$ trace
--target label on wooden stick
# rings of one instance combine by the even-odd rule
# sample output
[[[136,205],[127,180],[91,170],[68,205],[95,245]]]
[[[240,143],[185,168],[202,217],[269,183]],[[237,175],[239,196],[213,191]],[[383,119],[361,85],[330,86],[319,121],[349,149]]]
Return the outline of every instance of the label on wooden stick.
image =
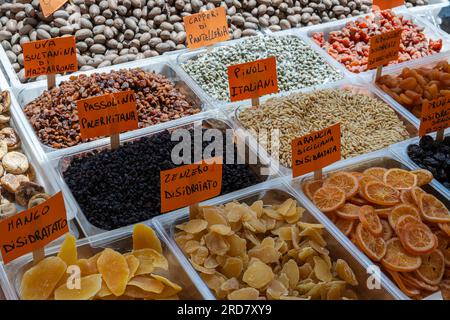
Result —
[[[393,60],[397,60],[400,48],[401,35],[402,31],[401,28],[396,30],[390,31],[379,35],[371,36],[369,46],[369,52],[367,68],[368,70],[383,66],[387,64]]]
[[[200,12],[196,14],[190,15],[183,18],[186,34],[187,47],[193,49],[205,46],[209,46],[219,42],[228,40],[230,37],[226,15],[225,7],[219,7],[214,9]]]
[[[49,243],[69,232],[63,196],[61,191],[48,200],[32,208],[0,221],[0,246],[2,257],[5,264],[23,255],[42,248]]]
[[[161,196],[161,212],[167,212],[188,206],[217,196],[221,193],[222,181],[222,158],[212,158],[200,163],[181,166],[177,168],[166,170],[160,172]]]
[[[128,131],[138,129],[138,119],[135,94],[132,89],[127,91],[103,95],[77,101],[77,107],[80,126],[80,132],[82,139],[86,139],[117,134]]]
[[[450,94],[443,97],[426,102],[422,106],[420,127],[419,128],[419,137],[437,131],[444,130],[450,126]]]
[[[293,139],[291,143],[292,151],[292,167],[293,177],[297,177],[310,172],[319,170],[341,159],[340,123],[334,125],[319,131],[312,132],[299,138]]]
[[[78,67],[76,57],[75,37],[71,36],[69,37],[62,37],[25,43],[23,45],[25,77],[30,78],[36,77],[42,75],[54,74],[77,71]]]
[[[276,57],[270,57],[268,58],[231,66],[228,67],[228,74],[230,94],[231,101],[238,101],[247,99],[260,97],[267,94],[278,93],[277,71],[276,66]]]

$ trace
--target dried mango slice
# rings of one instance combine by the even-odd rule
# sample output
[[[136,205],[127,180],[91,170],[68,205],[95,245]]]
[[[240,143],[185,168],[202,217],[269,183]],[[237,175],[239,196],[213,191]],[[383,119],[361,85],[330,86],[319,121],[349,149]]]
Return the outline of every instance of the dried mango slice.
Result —
[[[270,283],[274,279],[274,274],[271,267],[259,260],[260,259],[253,258],[249,265],[249,266],[243,275],[243,281],[252,287],[258,289],[263,287]]]
[[[134,286],[138,287],[146,292],[151,292],[159,294],[160,293],[164,290],[165,286],[164,285],[161,281],[143,276],[137,276],[133,278],[128,282],[128,286]]]
[[[253,288],[243,288],[232,292],[228,295],[228,299],[231,300],[254,300],[258,299],[259,295],[259,291]]]
[[[146,248],[146,249],[133,250],[132,255],[138,259],[140,263],[135,275],[140,275],[152,273],[154,270],[154,268],[160,268],[167,271],[169,267],[167,259],[164,256],[153,249]]]
[[[101,254],[97,261],[97,267],[105,282],[110,290],[114,295],[119,296],[123,294],[127,286],[128,279],[130,274],[127,262],[124,256],[117,252],[111,249],[107,248]]]
[[[139,267],[140,263],[139,259],[137,258],[133,255],[128,255],[126,256],[125,257],[130,272],[129,275],[129,279],[130,279],[135,276],[136,273]]]
[[[75,237],[71,234],[66,235],[66,236],[64,241],[57,256],[63,260],[66,264],[68,266],[73,265],[76,263],[77,259],[77,254],[76,241]]]
[[[34,266],[25,272],[22,278],[20,291],[22,300],[44,300],[50,297],[57,284],[64,274],[67,267],[66,263],[60,257],[49,257],[44,259]]]
[[[153,229],[146,225],[142,224],[138,224],[134,226],[132,235],[133,241],[133,250],[148,248],[156,250],[158,253],[162,253],[162,248],[161,243],[159,239],[155,233]]]
[[[180,292],[182,289],[182,287],[168,279],[160,275],[155,274],[151,274],[151,277],[163,283],[164,285],[173,289],[177,292]]]
[[[66,284],[59,287],[54,291],[55,300],[88,300],[93,298],[100,290],[102,286],[102,275],[98,274],[91,275],[84,277],[80,278],[80,289],[73,288],[69,289]]]
[[[104,280],[102,280],[101,289],[97,292],[96,296],[99,298],[105,298],[109,296],[112,296],[117,297],[115,296],[114,296],[107,286]]]

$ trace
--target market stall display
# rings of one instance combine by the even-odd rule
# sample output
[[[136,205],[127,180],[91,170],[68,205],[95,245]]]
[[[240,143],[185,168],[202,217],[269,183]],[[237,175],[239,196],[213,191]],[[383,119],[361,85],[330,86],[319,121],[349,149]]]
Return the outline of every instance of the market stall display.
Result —
[[[346,23],[342,28],[336,26],[331,30],[326,33],[320,31],[314,32],[310,35],[314,41],[336,60],[342,64],[350,71],[354,73],[358,73],[367,71],[367,66],[369,50],[369,43],[370,37],[377,34],[397,29],[402,29],[402,35],[398,59],[391,62],[390,65],[420,58],[440,52],[443,46],[443,40],[439,38],[431,38],[424,32],[425,26],[415,24],[415,22],[400,14],[396,14],[390,11],[381,11]]]
[[[431,172],[423,169],[411,171],[399,168],[393,160],[376,159],[372,161],[382,165],[373,166],[369,163],[354,166],[342,171],[338,170],[331,173],[322,180],[307,180],[302,183],[303,192],[344,234],[351,238],[352,242],[373,261],[384,268],[405,295],[415,299],[422,299],[435,292],[440,290],[440,285],[447,286],[449,265],[450,215],[448,209],[448,199],[444,199],[426,186],[433,178]]]

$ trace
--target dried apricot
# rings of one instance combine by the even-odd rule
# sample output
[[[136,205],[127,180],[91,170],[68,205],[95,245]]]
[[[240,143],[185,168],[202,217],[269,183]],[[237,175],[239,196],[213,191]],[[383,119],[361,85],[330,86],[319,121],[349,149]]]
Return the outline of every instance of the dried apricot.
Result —
[[[60,258],[65,262],[67,266],[73,265],[76,263],[77,259],[77,254],[76,241],[75,237],[71,234],[67,234],[64,241],[61,246],[60,250],[57,255]]]
[[[323,187],[336,187],[344,191],[346,199],[353,197],[357,193],[359,184],[358,180],[355,176],[350,173],[344,172],[338,172],[330,175],[323,183]]]
[[[336,187],[322,187],[317,190],[313,197],[313,201],[316,206],[323,212],[329,212],[334,211],[342,207],[345,203],[346,196],[344,191]]]
[[[148,248],[153,249],[162,254],[162,248],[161,243],[159,239],[155,233],[153,229],[143,224],[136,224],[133,229],[132,240],[133,238],[133,250]]]
[[[70,288],[65,284],[57,288],[54,293],[55,300],[89,300],[93,298],[100,290],[102,285],[102,276],[99,274],[95,274],[80,278],[80,288]]]
[[[59,281],[63,276],[67,267],[66,263],[60,257],[47,257],[26,271],[22,276],[20,292],[22,300],[45,300],[50,297]]]
[[[125,291],[128,281],[129,274],[129,270],[127,262],[124,256],[117,252],[111,249],[107,248],[102,253],[99,257],[97,261],[97,267],[105,282],[108,287],[112,293],[116,296],[122,295]]]
[[[386,253],[381,261],[382,265],[388,269],[394,271],[404,272],[408,272],[413,271],[419,268],[422,262],[421,258],[418,256],[412,255],[405,251],[399,239],[397,238],[393,238],[386,242]]]
[[[399,190],[407,189],[411,189],[413,187],[417,185],[417,179],[416,175],[409,171],[397,168],[393,168],[386,171],[384,175],[383,180],[385,184]]]

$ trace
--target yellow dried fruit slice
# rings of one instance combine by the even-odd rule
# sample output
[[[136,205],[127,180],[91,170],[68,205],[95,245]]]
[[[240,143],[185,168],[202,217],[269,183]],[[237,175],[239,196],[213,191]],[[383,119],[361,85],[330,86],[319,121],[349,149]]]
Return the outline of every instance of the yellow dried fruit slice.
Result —
[[[102,285],[102,276],[99,274],[95,274],[80,278],[80,288],[68,288],[66,284],[64,284],[56,289],[54,293],[55,300],[89,300],[93,298],[100,290]]]
[[[167,271],[169,267],[167,259],[161,254],[153,249],[147,248],[145,249],[133,250],[131,254],[136,257],[139,261],[139,266],[134,275],[139,275],[148,274],[153,272],[155,268],[160,268]]]
[[[193,219],[181,225],[177,225],[176,228],[177,228],[184,231],[188,233],[195,234],[199,233],[206,229],[208,225],[208,222],[204,220],[200,219]]]
[[[268,286],[266,292],[267,296],[271,299],[278,300],[283,296],[289,295],[289,291],[286,287],[281,281],[277,280],[273,280]]]
[[[249,208],[255,212],[257,217],[260,218],[262,216],[263,212],[263,201],[261,200],[257,200],[259,201],[255,201]]]
[[[173,288],[175,292],[176,290],[176,293],[180,292],[182,289],[182,287],[168,279],[160,275],[155,274],[151,274],[152,277],[157,280],[161,282],[167,287]]]
[[[259,296],[259,291],[253,288],[246,287],[248,288],[242,288],[238,290],[232,292],[227,296],[229,300],[257,300]]]
[[[112,296],[111,295],[115,297],[109,289],[106,284],[104,280],[102,280],[101,289],[97,292],[96,296],[99,298],[104,298],[110,296]]]
[[[213,232],[209,232],[208,234],[204,236],[205,243],[210,252],[215,254],[218,255],[222,255],[226,254],[229,249],[229,245],[225,240],[224,236],[221,235]]]
[[[289,261],[284,264],[281,272],[284,272],[287,276],[289,280],[289,287],[290,289],[294,289],[297,285],[299,280],[299,272],[297,263],[292,259],[289,260]]]
[[[161,281],[147,277],[143,276],[135,276],[137,277],[133,277],[128,283],[128,286],[134,286],[138,287],[144,291],[146,292],[150,292],[159,294],[160,293],[164,290],[165,286],[164,285]]]
[[[274,278],[274,274],[271,267],[259,260],[260,259],[253,258],[250,262],[248,267],[244,273],[242,280],[246,283],[253,288],[259,289],[265,286],[271,282]]]
[[[317,278],[321,281],[328,282],[332,280],[332,276],[331,271],[329,266],[325,260],[318,256],[314,256],[313,258],[314,264],[314,272]]]
[[[226,237],[226,242],[228,243],[229,249],[227,253],[229,255],[233,257],[242,257],[247,254],[246,253],[247,249],[246,250],[246,245],[247,241],[244,239],[235,234],[230,236]]]
[[[137,270],[138,270],[140,263],[139,259],[132,255],[126,255],[125,258],[127,262],[129,269],[129,279],[130,279],[135,276]]]
[[[65,273],[67,266],[65,262],[60,257],[49,257],[44,259],[34,266],[29,269],[23,274],[20,291],[21,299],[26,300],[45,300],[49,298],[58,283]]]
[[[73,265],[76,263],[77,259],[77,254],[76,241],[75,237],[71,234],[67,234],[69,235],[66,235],[65,239],[61,246],[59,253],[56,255],[60,258],[65,262],[67,266]]]
[[[220,224],[227,225],[227,221],[224,215],[224,213],[222,209],[217,207],[209,206],[207,207],[203,207],[203,214],[204,218],[208,224],[208,226],[214,225],[215,224]]]
[[[229,278],[239,278],[242,272],[243,268],[243,263],[242,259],[234,257],[228,257],[225,262],[223,266],[223,274]]]
[[[341,259],[336,260],[335,270],[337,275],[343,280],[349,284],[353,286],[359,285],[355,275],[353,271],[347,263],[347,262]]]
[[[148,248],[156,250],[157,252],[162,253],[162,248],[161,243],[159,239],[153,229],[146,225],[142,224],[138,224],[134,226],[132,235],[133,241],[133,250],[143,249]]]
[[[227,225],[215,224],[216,225],[212,225],[209,227],[210,231],[214,232],[220,235],[227,236],[225,235],[230,235],[234,232],[231,229],[231,227]]]
[[[110,290],[114,295],[118,296],[122,295],[125,291],[127,284],[129,276],[129,270],[127,262],[124,256],[117,252],[111,249],[107,248],[101,254],[97,261],[97,267],[105,282]]]

